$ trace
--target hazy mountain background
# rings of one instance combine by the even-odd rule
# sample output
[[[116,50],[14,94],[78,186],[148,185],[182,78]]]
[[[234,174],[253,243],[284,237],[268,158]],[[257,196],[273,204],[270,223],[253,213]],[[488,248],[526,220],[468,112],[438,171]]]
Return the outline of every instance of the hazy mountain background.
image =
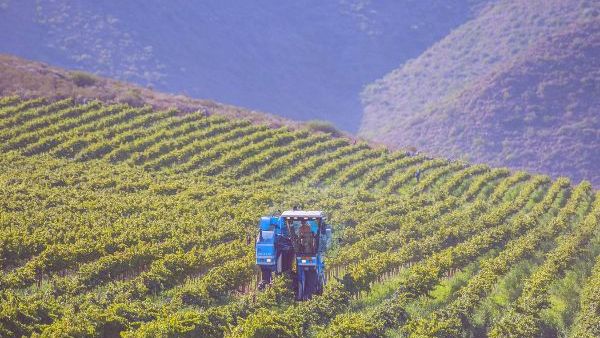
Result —
[[[102,75],[150,86],[162,91],[210,99],[282,115],[289,118],[301,120],[318,118],[330,120],[342,129],[353,131],[358,129],[362,111],[358,95],[362,87],[402,64],[405,60],[417,56],[430,45],[470,18],[479,1],[467,0],[448,1],[440,0],[373,1],[365,0],[303,1],[242,1],[220,0],[204,1],[164,0],[90,1],[43,0],[35,1],[0,0],[0,51],[64,67],[86,70]]]
[[[587,179],[600,186],[600,1],[580,0],[504,0],[492,3],[481,11],[479,15],[456,29],[416,58],[407,62],[367,87],[362,94],[365,109],[359,135],[394,146],[412,145],[434,154],[558,175],[568,175],[576,180]]]

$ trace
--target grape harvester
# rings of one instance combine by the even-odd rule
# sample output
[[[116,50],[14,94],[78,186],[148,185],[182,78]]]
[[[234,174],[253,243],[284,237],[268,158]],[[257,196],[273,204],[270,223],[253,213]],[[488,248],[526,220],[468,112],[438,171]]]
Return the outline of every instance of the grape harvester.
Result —
[[[274,274],[289,274],[292,279],[297,300],[308,300],[315,294],[321,294],[326,282],[324,256],[330,246],[332,233],[331,228],[327,223],[327,219],[322,211],[303,211],[294,209],[286,211],[278,215],[261,217],[259,224],[259,232],[256,242],[256,263],[260,269],[261,277],[259,289],[270,283]]]

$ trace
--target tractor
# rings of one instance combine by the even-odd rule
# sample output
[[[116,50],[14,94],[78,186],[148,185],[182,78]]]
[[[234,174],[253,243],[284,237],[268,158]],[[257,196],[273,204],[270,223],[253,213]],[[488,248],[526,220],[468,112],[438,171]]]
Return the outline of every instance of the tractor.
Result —
[[[326,224],[326,217],[322,211],[305,211],[294,209],[277,215],[261,217],[259,224],[259,232],[256,242],[256,263],[260,269],[261,280],[258,286],[260,290],[270,283],[274,274],[287,274],[291,276],[297,301],[310,299],[315,294],[321,294],[326,283],[325,272],[324,256],[331,243],[332,230],[330,226]]]

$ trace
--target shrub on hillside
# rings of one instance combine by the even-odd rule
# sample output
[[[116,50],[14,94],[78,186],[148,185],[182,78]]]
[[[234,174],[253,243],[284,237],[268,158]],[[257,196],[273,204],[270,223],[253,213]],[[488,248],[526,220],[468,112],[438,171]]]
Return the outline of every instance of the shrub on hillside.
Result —
[[[323,133],[330,134],[333,136],[341,136],[342,132],[335,127],[332,123],[326,121],[320,120],[311,120],[309,121],[308,121],[304,124],[306,128],[312,131],[322,132]]]
[[[75,85],[79,87],[85,87],[94,85],[97,81],[97,78],[93,75],[85,72],[79,71],[74,71],[76,72],[71,72],[70,76]]]
[[[133,89],[127,89],[126,91],[119,99],[120,102],[128,104],[131,106],[135,107],[139,107],[144,105],[144,99],[140,90],[136,88],[131,88]]]

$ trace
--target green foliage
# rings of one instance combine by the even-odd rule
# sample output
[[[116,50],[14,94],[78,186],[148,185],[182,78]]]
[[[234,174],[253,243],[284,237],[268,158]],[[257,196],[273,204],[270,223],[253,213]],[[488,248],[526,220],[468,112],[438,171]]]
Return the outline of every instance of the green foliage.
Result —
[[[596,261],[592,274],[586,284],[581,296],[580,304],[581,310],[577,317],[571,336],[574,337],[592,337],[600,335],[600,316],[598,315],[600,311],[600,256]]]
[[[458,337],[462,336],[463,329],[464,325],[460,318],[447,313],[436,312],[426,321],[413,321],[407,325],[405,329],[409,334],[410,337],[432,337],[445,338]]]
[[[304,127],[313,132],[320,132],[332,135],[337,137],[342,136],[342,132],[337,129],[333,124],[327,121],[319,120],[311,120],[304,123],[303,124]]]
[[[70,73],[71,80],[78,86],[81,87],[93,86],[98,81],[96,77],[93,75],[85,72],[79,71],[74,71]]]
[[[280,313],[272,310],[261,309],[250,316],[234,329],[230,336],[233,337],[253,337],[258,338],[281,337],[301,337],[300,333],[297,329],[299,325],[294,325],[292,317]]]
[[[383,336],[391,330],[417,336],[452,336],[479,333],[491,328],[500,334],[555,333],[560,325],[540,315],[553,301],[551,276],[563,273],[592,236],[597,222],[597,199],[588,182],[571,188],[570,181],[507,171],[377,149],[321,134],[255,125],[248,122],[194,113],[181,117],[174,111],[159,112],[125,105],[104,106],[96,102],[76,106],[71,99],[54,102],[0,98],[0,270],[0,336],[238,337]],[[334,246],[326,258],[328,282],[322,295],[296,303],[291,278],[278,275],[264,291],[257,292],[253,241],[258,216],[295,205],[328,211],[335,235]],[[517,304],[508,315],[475,328],[473,314],[512,267],[533,257],[546,258],[532,274],[516,274],[513,283],[523,284],[523,292],[516,291]],[[594,323],[585,316],[595,309],[592,286],[582,291],[581,311],[559,311],[567,317],[577,316],[575,328],[592,332]],[[523,324],[513,330],[506,323],[513,318]],[[545,256],[554,241],[562,244]],[[418,183],[413,176],[418,169],[423,175]],[[513,307],[508,300],[500,308]],[[576,285],[586,280],[578,275]]]
[[[327,329],[318,335],[318,337],[342,337],[347,338],[352,337],[369,338],[378,336],[380,335],[375,333],[376,327],[370,319],[360,314],[354,313],[345,313],[335,318],[330,324]]]
[[[539,322],[532,316],[513,311],[504,314],[502,319],[495,324],[489,335],[491,338],[508,337],[538,337],[541,333],[539,330]]]

